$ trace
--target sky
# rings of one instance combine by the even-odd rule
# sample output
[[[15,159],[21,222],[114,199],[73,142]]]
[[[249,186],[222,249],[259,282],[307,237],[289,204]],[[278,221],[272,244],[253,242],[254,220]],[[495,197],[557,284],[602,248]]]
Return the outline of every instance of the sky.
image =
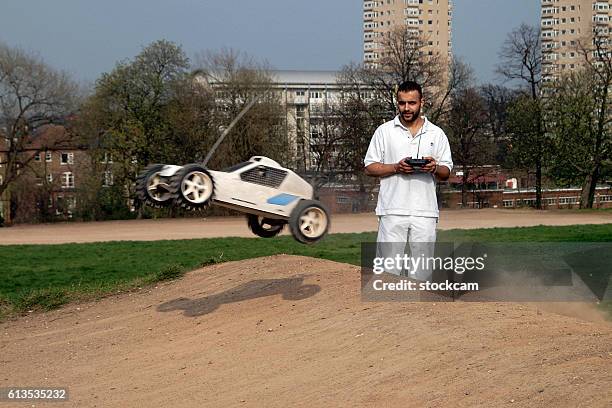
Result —
[[[37,53],[53,67],[67,71],[82,82],[93,82],[101,73],[111,71],[117,62],[134,57],[149,43],[163,38],[181,45],[190,58],[200,51],[230,48],[244,52],[261,61],[267,61],[274,69],[311,70],[336,70],[351,62],[360,62],[362,58],[362,0],[172,0],[2,0],[0,4],[0,42]],[[453,33],[453,53],[471,65],[480,83],[501,81],[494,73],[499,50],[508,33],[523,22],[533,25],[539,25],[540,0],[454,0]]]

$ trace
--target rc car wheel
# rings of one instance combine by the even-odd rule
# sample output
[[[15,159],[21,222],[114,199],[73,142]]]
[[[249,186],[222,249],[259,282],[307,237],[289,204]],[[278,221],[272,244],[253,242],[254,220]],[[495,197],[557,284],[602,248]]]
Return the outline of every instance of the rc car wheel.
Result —
[[[206,168],[198,164],[188,164],[183,167],[176,173],[172,176],[171,185],[175,204],[184,208],[192,210],[204,208],[209,204],[213,196],[214,190],[214,183],[212,177]]]
[[[172,196],[168,178],[160,175],[161,172],[164,167],[164,164],[151,164],[144,169],[139,175],[136,181],[136,195],[140,200],[150,206],[159,208],[170,204]]]
[[[330,226],[330,219],[328,210],[321,202],[313,200],[301,200],[293,210],[290,216],[289,224],[293,237],[298,241],[304,243],[315,243],[324,237]]]
[[[272,219],[267,218],[258,216],[253,214],[247,214],[248,225],[251,231],[256,235],[260,237],[266,238],[270,238],[278,235],[283,229],[287,221],[282,220]]]

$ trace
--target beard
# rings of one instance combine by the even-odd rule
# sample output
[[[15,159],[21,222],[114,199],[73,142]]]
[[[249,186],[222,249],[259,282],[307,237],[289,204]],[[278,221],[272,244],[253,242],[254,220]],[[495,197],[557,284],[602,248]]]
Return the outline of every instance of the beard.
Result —
[[[406,112],[401,114],[402,118],[407,121],[412,122],[416,120],[420,117],[421,110],[419,107],[419,109],[411,113]],[[404,115],[407,113],[410,115],[408,120]]]

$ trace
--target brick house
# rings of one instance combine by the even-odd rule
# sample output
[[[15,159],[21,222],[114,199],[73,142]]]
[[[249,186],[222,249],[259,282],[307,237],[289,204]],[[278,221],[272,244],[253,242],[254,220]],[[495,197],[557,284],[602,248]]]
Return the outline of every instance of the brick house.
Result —
[[[63,126],[55,125],[47,125],[37,131],[21,152],[22,157],[21,161],[25,164],[19,177],[3,195],[0,201],[0,213],[7,223],[14,222],[30,222],[42,218],[42,220],[71,218],[75,210],[77,202],[77,191],[89,167],[90,159],[86,148],[73,140]],[[6,159],[8,151],[6,141],[2,140],[0,144],[0,162]],[[0,183],[5,180],[6,166],[1,166],[0,171]],[[112,173],[108,174],[105,181],[112,183]]]

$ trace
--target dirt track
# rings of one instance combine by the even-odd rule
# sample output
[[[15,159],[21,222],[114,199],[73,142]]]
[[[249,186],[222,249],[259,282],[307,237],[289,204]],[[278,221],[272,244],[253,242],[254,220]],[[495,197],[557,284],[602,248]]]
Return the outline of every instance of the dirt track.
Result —
[[[489,407],[608,407],[612,405],[612,325],[591,307],[581,304],[544,304],[441,302],[370,303],[361,301],[358,267],[296,256],[277,256],[216,265],[188,273],[183,279],[85,304],[71,305],[50,313],[34,314],[0,324],[0,387],[17,386],[69,387],[70,402],[44,406],[105,407],[233,407],[292,406]],[[27,226],[0,230],[0,243],[43,243],[194,238],[214,236],[250,236],[242,219],[157,220]],[[536,213],[529,211],[449,211],[442,215],[440,228],[458,228],[549,224],[612,223],[612,213]],[[376,218],[371,215],[334,216],[334,232],[376,230]],[[0,401],[0,406],[32,406],[28,404],[11,405]]]
[[[22,225],[9,228],[0,228],[0,244],[47,244],[71,242],[87,242],[121,240],[145,240],[206,238],[224,236],[236,236],[253,237],[243,217],[211,218],[142,220],[77,223],[64,223],[41,225]],[[505,227],[547,225],[595,224],[612,223],[612,212],[590,212],[515,210],[486,209],[482,210],[465,210],[443,211],[440,218],[439,229]],[[343,214],[332,216],[332,233],[377,231],[377,218],[372,214]]]
[[[70,402],[48,406],[103,407],[262,407],[266,406],[453,407],[608,407],[612,405],[612,325],[601,321],[590,309],[583,309],[591,321],[567,317],[544,310],[541,305],[502,303],[361,302],[359,291],[359,270],[353,266],[301,257],[278,256],[212,266],[189,273],[184,279],[135,292],[0,324],[1,386],[69,386]]]

